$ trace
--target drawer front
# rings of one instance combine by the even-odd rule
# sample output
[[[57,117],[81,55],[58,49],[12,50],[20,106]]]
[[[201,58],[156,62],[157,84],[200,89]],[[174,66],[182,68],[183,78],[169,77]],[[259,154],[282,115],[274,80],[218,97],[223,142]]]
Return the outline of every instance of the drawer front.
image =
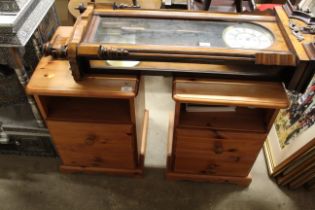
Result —
[[[234,139],[255,140],[260,140],[264,141],[267,137],[268,134],[266,133],[243,132],[226,131],[222,130],[206,129],[189,129],[177,128],[176,131],[176,136],[191,137],[200,137],[204,138],[221,139]]]
[[[130,124],[113,124],[91,123],[74,122],[54,121],[47,121],[47,124],[57,150],[62,160],[64,165],[88,167],[102,167],[109,168],[130,169],[135,168],[135,157],[136,153],[135,149],[133,131],[133,126]]]
[[[202,138],[182,137],[178,136],[180,137],[176,137],[176,143],[175,148],[176,154],[181,153],[192,153],[197,155],[200,153],[202,156],[204,153],[211,154],[221,154],[226,153],[243,155],[247,157],[254,156],[261,148],[264,142],[260,141],[253,141],[234,139],[218,139]]]
[[[240,162],[242,161],[237,162],[232,160],[231,161],[225,160],[220,160],[213,157],[203,158],[194,156],[190,156],[184,155],[186,156],[176,156],[175,160],[174,171],[181,173],[185,173],[205,175],[222,176],[229,176],[244,177],[248,175],[252,167],[254,161],[250,162]]]
[[[175,154],[175,171],[179,172],[203,174],[234,176],[247,176],[251,169],[263,144],[264,141],[260,139],[256,136],[252,137],[248,134],[243,134],[241,132],[239,136],[236,132],[211,132],[207,131],[197,132],[200,130],[190,130],[186,131],[178,129],[177,128],[175,138],[176,141],[174,150]]]

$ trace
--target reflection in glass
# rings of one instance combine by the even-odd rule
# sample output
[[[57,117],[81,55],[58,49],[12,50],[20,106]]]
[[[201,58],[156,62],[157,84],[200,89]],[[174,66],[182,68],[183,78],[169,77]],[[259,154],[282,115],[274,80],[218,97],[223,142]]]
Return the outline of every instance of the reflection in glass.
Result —
[[[202,21],[180,20],[158,19],[131,18],[107,17],[100,17],[96,32],[90,40],[90,42],[97,43],[109,43],[149,45],[159,45],[180,46],[199,47],[230,48],[253,49],[262,49],[271,46],[274,40],[271,32],[264,28],[255,24],[247,23],[246,24],[220,21]],[[229,33],[225,32],[231,25],[235,28],[240,28],[245,26],[252,31],[243,39],[239,39],[240,44],[236,45],[229,42],[223,38],[224,34],[228,34],[234,30],[229,29]],[[256,44],[255,39],[261,42],[268,41],[268,45]],[[244,39],[247,43],[249,36],[252,44],[244,44]]]

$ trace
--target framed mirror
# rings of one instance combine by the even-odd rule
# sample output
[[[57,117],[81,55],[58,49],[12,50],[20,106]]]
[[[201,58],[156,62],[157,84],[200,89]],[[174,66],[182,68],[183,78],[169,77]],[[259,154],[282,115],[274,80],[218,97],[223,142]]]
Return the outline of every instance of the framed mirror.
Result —
[[[313,0],[288,0],[286,4],[285,3],[284,8],[287,13],[289,17],[298,19],[303,21],[308,24],[315,24],[315,1]]]

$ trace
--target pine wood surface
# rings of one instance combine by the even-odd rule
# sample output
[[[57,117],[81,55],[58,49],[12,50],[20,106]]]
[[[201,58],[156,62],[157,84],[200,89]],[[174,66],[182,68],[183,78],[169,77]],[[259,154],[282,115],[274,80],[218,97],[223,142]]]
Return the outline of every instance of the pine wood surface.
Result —
[[[133,132],[132,125],[124,125],[120,124],[118,125],[106,124],[84,123],[72,122],[54,121],[48,120],[47,122],[48,128],[52,136],[54,144],[55,145],[64,165],[86,167],[91,166],[95,167],[132,169],[136,167],[135,163],[135,159],[133,151]]]
[[[281,83],[275,82],[267,82],[239,80],[209,79],[193,79],[182,77],[178,77],[174,79],[173,90],[173,97],[176,101],[174,123],[170,128],[174,130],[169,135],[168,164],[167,178],[181,180],[206,181],[236,183],[246,186],[251,182],[247,178],[270,129],[270,125],[274,120],[274,116],[279,108],[288,106],[289,102],[284,88]],[[192,112],[186,110],[186,103],[192,103],[208,105],[213,105],[236,106],[236,110],[232,112]]]
[[[275,82],[251,81],[225,80],[206,79],[194,80],[190,80],[186,78],[177,78],[174,82],[174,100],[189,103],[203,103],[227,105],[246,106],[251,106],[265,108],[272,108],[279,109],[288,107],[289,103],[286,93],[282,84]]]
[[[136,96],[137,92],[137,86],[138,80],[136,76],[127,76],[99,75],[91,75],[84,78],[81,82],[76,82],[71,75],[70,66],[68,61],[60,60],[55,60],[49,56],[41,59],[27,87],[27,93],[34,95],[67,96],[90,97],[96,97],[100,98],[104,97],[123,98],[131,98]],[[123,87],[127,87],[125,91],[124,91]]]
[[[196,158],[196,156],[190,156],[186,154],[178,158],[175,156],[176,146],[174,143],[174,138],[176,138],[176,134],[174,134],[174,121],[176,120],[176,116],[174,116],[174,113],[170,113],[169,122],[168,138],[167,147],[167,165],[166,178],[169,180],[183,180],[203,182],[225,183],[236,184],[240,186],[247,187],[251,182],[251,178],[249,174],[243,177],[239,176],[220,175],[216,175],[213,170],[210,169],[210,166],[214,166],[215,164],[211,165],[211,159],[209,162],[209,154],[203,155]],[[226,168],[223,162],[223,169],[221,169],[221,173],[226,174],[224,173],[231,174],[231,167]],[[235,162],[234,164],[236,167],[236,173],[243,171],[248,171],[248,167],[237,167],[238,166]],[[188,130],[182,130],[184,134],[194,136],[195,132],[193,133]],[[191,143],[194,142],[195,139],[192,139]],[[206,132],[206,136],[210,134]],[[192,144],[195,146],[197,144]],[[203,151],[205,149],[202,147]]]
[[[133,152],[126,153],[127,155],[115,152],[114,158],[108,159],[105,158],[101,160],[107,160],[106,162],[100,163],[99,162],[100,159],[97,159],[98,164],[92,163],[96,161],[95,157],[91,162],[87,162],[87,166],[82,166],[82,164],[73,165],[73,164],[68,165],[62,164],[60,167],[60,171],[63,173],[84,173],[91,174],[100,173],[116,175],[122,175],[134,177],[142,177],[144,172],[144,165],[146,149],[147,141],[147,133],[148,125],[149,113],[146,109],[144,116],[141,141],[140,152],[139,158],[137,164],[130,162],[130,154],[133,154]],[[110,131],[109,137],[117,138],[116,135],[110,135],[117,130],[112,128],[114,127],[110,127],[111,132]],[[75,160],[77,156],[70,156],[70,161]],[[84,163],[91,158],[85,156],[83,162]],[[130,150],[129,144],[123,146],[125,149]],[[113,141],[111,145],[117,145],[117,141]],[[105,156],[108,155],[104,152],[99,155]],[[121,136],[121,130],[116,132],[119,132],[118,137]],[[109,154],[113,151],[111,147]],[[122,165],[120,161],[125,161]],[[123,141],[127,141],[125,137],[121,138],[126,140]],[[94,154],[93,152],[89,155]],[[112,166],[109,164],[113,164]]]
[[[211,64],[189,63],[162,62],[156,62],[144,61],[140,62],[137,66],[130,68],[113,67],[101,60],[93,60],[89,63],[91,63],[92,73],[94,69],[112,69],[127,70],[131,71],[136,70],[152,70],[176,72],[207,73],[212,73],[216,74],[229,75],[252,76],[257,78],[260,77],[276,77],[283,71],[287,72],[286,69],[280,68],[282,67],[272,66],[267,68],[261,65],[240,65],[232,64],[234,65],[220,64],[222,65],[216,64]]]
[[[75,121],[96,122],[119,123],[131,123],[131,114],[129,108],[129,101],[125,99],[109,99],[87,98],[61,97],[44,97],[48,102],[46,103],[48,112],[47,113],[47,119],[52,120],[62,120]]]
[[[267,134],[266,133],[248,132],[243,132],[227,131],[223,130],[205,129],[195,129],[179,128],[174,129],[176,136],[182,136],[194,138],[200,138],[219,139],[223,139],[221,140],[228,139],[240,139],[252,141],[260,140],[266,138]]]
[[[139,176],[143,174],[145,155],[148,124],[148,111],[145,110],[144,101],[143,82],[139,90],[139,78],[135,76],[99,75],[90,75],[83,78],[80,82],[76,82],[71,74],[69,62],[72,63],[71,54],[69,61],[53,59],[50,55],[42,58],[33,75],[27,87],[28,93],[33,95],[50,132],[53,138],[53,142],[62,161],[60,168],[61,172],[75,173],[79,172],[88,173],[100,173],[135,176]],[[60,27],[55,35],[55,42],[68,42],[62,36],[69,32],[68,28]],[[71,37],[78,37],[75,33]]]

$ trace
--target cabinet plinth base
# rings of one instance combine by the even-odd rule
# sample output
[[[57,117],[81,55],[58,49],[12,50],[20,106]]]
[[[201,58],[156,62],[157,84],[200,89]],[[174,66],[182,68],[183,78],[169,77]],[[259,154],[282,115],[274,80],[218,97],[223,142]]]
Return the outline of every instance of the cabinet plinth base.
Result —
[[[92,167],[87,167],[71,166],[61,165],[60,167],[60,171],[63,173],[75,173],[94,174],[100,174],[117,175],[133,177],[143,177],[143,168],[129,169],[112,169],[108,168]]]
[[[166,175],[167,180],[182,181],[190,181],[205,182],[218,183],[222,183],[235,184],[240,186],[245,187],[249,186],[252,180],[251,176],[250,175],[246,177],[241,177],[221,176],[204,175],[194,174],[190,174],[171,172],[167,172]]]

